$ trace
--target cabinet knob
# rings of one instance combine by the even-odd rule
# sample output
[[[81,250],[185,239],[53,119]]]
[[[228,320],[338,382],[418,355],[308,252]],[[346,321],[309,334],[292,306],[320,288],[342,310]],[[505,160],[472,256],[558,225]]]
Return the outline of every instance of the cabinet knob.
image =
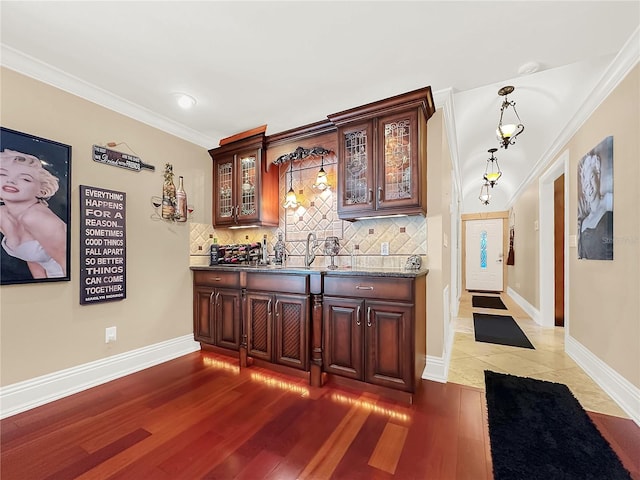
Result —
[[[368,307],[367,310],[367,326],[370,327],[372,326],[371,317],[371,307]]]
[[[275,307],[275,312],[276,316],[279,316],[279,300],[276,300]]]
[[[267,314],[270,315],[272,314],[271,305],[272,305],[272,301],[270,298],[268,301],[267,310]]]
[[[368,202],[369,204],[372,203],[373,199],[373,190],[371,189],[369,189]]]
[[[357,286],[355,288],[359,290],[369,290],[371,291],[375,289],[373,288],[375,287],[371,286],[355,285]]]
[[[361,307],[359,306],[357,307],[356,318],[356,325],[359,326],[361,325],[360,317],[361,313]]]
[[[382,201],[382,197],[383,189],[382,187],[378,187],[378,201],[380,202]]]

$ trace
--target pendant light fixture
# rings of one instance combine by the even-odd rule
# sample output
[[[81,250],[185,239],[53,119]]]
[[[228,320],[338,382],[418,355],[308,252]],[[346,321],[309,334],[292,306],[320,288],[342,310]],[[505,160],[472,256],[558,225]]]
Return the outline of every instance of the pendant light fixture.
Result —
[[[502,175],[497,159],[494,154],[497,150],[496,148],[492,148],[487,151],[492,155],[487,159],[487,163],[484,174],[483,178],[492,188],[496,185],[498,180]],[[489,165],[491,165],[491,169],[489,171]]]
[[[488,205],[490,201],[491,197],[491,195],[489,192],[489,184],[486,180],[485,182],[481,187],[479,198],[480,202],[484,205]]]
[[[285,199],[283,206],[286,209],[296,209],[299,205],[295,192],[292,187],[293,175],[293,160],[291,160],[290,176],[290,188],[287,193]]]
[[[330,186],[328,183],[327,175],[324,169],[324,154],[321,158],[321,166],[318,172],[315,183],[311,186],[315,189],[322,191],[324,191],[330,188]]]
[[[516,87],[510,86],[504,86],[498,91],[498,95],[504,97],[501,109],[500,119],[496,131],[497,137],[501,144],[501,147],[507,149],[509,145],[513,145],[515,142],[515,138],[523,132],[524,126],[522,123],[515,107],[515,102],[508,100],[507,95],[512,93]],[[515,116],[514,121],[510,122],[505,119],[505,113],[509,108],[511,107]],[[517,118],[517,124],[515,121]]]

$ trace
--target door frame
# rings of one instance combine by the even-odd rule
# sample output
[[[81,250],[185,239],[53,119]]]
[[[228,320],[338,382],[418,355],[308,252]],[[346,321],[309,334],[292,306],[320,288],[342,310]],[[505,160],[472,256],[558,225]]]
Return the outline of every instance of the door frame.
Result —
[[[462,224],[461,240],[462,242],[462,257],[461,262],[462,274],[462,289],[466,291],[466,221],[472,220],[503,219],[503,253],[507,251],[508,227],[508,215],[509,215],[508,211],[497,211],[493,212],[466,214],[461,214]],[[507,266],[506,261],[503,261],[503,283],[501,292],[505,292],[505,285],[508,285],[507,270]]]
[[[565,203],[564,208],[565,219],[564,224],[564,318],[565,340],[569,335],[569,290],[568,286],[569,270],[569,222],[570,216],[569,207],[570,203],[569,190],[570,179],[569,170],[570,156],[568,148],[558,158],[540,177],[539,182],[539,280],[540,306],[539,325],[547,327],[555,327],[554,256],[554,242],[553,238],[554,226],[554,181],[563,174],[565,179],[564,186]]]

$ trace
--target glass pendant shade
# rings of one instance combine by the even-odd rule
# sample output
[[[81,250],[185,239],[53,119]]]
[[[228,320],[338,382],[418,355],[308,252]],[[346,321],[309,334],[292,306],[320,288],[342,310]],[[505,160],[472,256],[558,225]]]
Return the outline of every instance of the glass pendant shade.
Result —
[[[482,185],[481,189],[479,197],[478,197],[480,201],[483,205],[488,205],[490,201],[491,197],[491,195],[489,192],[489,183],[486,182]]]
[[[323,168],[321,168],[318,173],[313,188],[323,191],[329,188],[328,182],[327,175]]]
[[[286,209],[295,209],[300,205],[298,201],[294,190],[292,185],[293,177],[293,161],[291,161],[290,176],[290,187],[286,195],[285,200],[283,207]]]
[[[320,170],[318,172],[315,183],[312,186],[313,188],[318,190],[323,191],[327,190],[330,186],[328,182],[327,174],[324,169],[324,157],[322,157]]]
[[[284,208],[297,208],[299,205],[296,195],[293,189],[291,188],[290,188],[286,195],[285,202],[283,205]]]

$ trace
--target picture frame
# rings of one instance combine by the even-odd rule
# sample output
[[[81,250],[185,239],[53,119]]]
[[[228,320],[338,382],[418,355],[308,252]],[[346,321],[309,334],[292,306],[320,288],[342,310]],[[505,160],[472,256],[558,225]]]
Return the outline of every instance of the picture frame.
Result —
[[[0,126],[0,284],[4,285],[49,282],[70,281],[71,219],[71,146],[62,143]]]

